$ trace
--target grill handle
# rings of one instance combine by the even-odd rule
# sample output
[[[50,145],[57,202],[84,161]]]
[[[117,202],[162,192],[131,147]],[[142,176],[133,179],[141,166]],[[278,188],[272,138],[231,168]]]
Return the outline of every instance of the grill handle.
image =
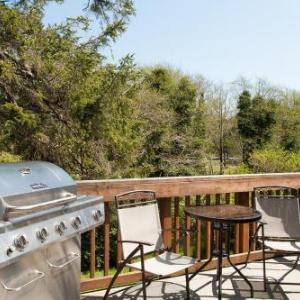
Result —
[[[57,269],[61,269],[72,263],[80,257],[80,254],[78,253],[72,252],[68,255],[66,256],[71,256],[71,258],[69,260],[64,263],[58,265],[50,262],[50,261],[47,260],[47,262],[49,266],[49,267]]]
[[[67,193],[61,198],[45,202],[32,205],[16,206],[14,206],[6,204],[5,206],[4,219],[7,220],[10,213],[11,214],[15,214],[28,212],[30,213],[53,207],[66,204],[75,200],[76,200],[76,195],[71,193]]]
[[[7,286],[4,282],[0,280],[0,284],[2,285],[4,289],[8,291],[12,291],[16,292],[20,291],[27,286],[30,285],[36,281],[41,279],[45,277],[45,273],[41,272],[42,271],[35,270],[33,273],[37,275],[36,277],[22,285],[17,287],[11,287]]]

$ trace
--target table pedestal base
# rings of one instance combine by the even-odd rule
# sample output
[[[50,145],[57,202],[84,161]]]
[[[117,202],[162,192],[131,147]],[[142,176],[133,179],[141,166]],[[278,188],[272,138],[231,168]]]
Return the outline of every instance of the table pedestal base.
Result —
[[[222,263],[223,257],[226,257],[229,263],[235,270],[245,281],[249,286],[252,299],[253,297],[253,287],[251,283],[245,276],[238,267],[234,265],[230,258],[230,241],[232,229],[232,224],[229,224],[217,222],[212,222],[211,225],[211,250],[209,259],[193,274],[191,276],[189,279],[190,280],[208,265],[214,257],[218,258],[217,272],[218,292],[218,299],[222,299]],[[214,249],[215,232],[217,232],[217,249]],[[225,242],[226,252],[223,247],[223,243],[224,237],[226,237]]]

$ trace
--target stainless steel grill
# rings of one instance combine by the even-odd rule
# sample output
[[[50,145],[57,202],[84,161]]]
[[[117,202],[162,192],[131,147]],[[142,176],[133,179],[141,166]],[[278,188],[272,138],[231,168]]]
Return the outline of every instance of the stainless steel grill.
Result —
[[[66,172],[53,164],[42,162],[27,162],[12,164],[0,164],[0,299],[37,300],[73,300],[80,299],[80,251],[81,245],[80,234],[103,223],[104,219],[104,207],[102,197],[77,195],[76,184]]]

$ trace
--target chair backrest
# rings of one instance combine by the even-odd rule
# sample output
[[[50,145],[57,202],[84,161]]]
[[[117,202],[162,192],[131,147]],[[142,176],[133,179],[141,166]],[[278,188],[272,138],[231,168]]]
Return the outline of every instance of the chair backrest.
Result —
[[[132,191],[120,194],[115,197],[117,210],[118,222],[121,236],[121,240],[125,240],[142,241],[152,243],[154,246],[144,246],[144,253],[154,252],[164,248],[163,243],[161,226],[159,212],[155,194],[153,191],[148,191],[145,190],[141,191]],[[122,243],[122,248],[124,257],[128,256],[134,248],[136,248],[137,244]],[[136,256],[141,255],[138,252]]]
[[[261,221],[266,223],[264,229],[265,237],[278,238],[288,238],[295,239],[300,237],[300,226],[299,203],[298,190],[294,188],[283,186],[265,186],[254,188],[255,200],[255,208],[260,211],[262,215],[262,219]]]

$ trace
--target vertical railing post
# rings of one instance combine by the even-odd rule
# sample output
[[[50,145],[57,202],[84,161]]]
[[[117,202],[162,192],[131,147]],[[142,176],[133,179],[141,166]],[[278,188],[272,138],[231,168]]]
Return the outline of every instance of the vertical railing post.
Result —
[[[211,250],[211,222],[206,222],[206,257],[208,258],[210,256]],[[210,195],[206,195],[206,205],[210,205],[211,199]]]
[[[94,278],[95,277],[96,265],[96,229],[93,229],[89,231],[90,241],[90,278]]]
[[[240,226],[241,225],[237,224],[235,226],[234,237],[235,235],[234,242],[234,253],[236,254],[240,252],[239,248],[240,242]]]
[[[249,248],[249,224],[242,224],[239,226],[240,228],[239,236],[240,234],[239,243],[239,251],[242,252],[248,252]],[[237,193],[237,204],[249,207],[250,205],[250,201],[249,203],[250,198],[249,196],[249,192],[241,192]]]
[[[225,196],[225,200],[226,204],[230,204],[230,195],[231,197],[230,193],[226,193]]]
[[[196,221],[196,258],[199,260],[201,260],[201,240],[202,236],[201,231],[201,222],[198,218]],[[196,205],[199,206],[201,201],[201,197],[202,196],[198,195],[196,197]]]
[[[216,205],[220,205],[221,203],[221,194],[216,194],[215,199],[216,197]]]
[[[251,207],[254,208],[255,206],[255,196],[254,192],[251,192]],[[257,228],[257,223],[252,223],[251,226],[251,230],[253,236],[255,232],[256,232]],[[252,246],[251,250],[254,251],[256,250],[256,242],[254,242],[256,241],[252,242]]]
[[[239,253],[240,251],[239,252],[240,248],[239,250],[240,242],[240,226],[241,225],[237,224],[235,226],[234,237],[235,235],[234,240],[234,253]],[[234,198],[235,204],[238,204],[238,193],[234,193]]]
[[[179,197],[175,197],[174,202],[174,219],[175,237],[175,253],[179,253],[180,249],[180,220],[179,211],[180,199]]]
[[[161,222],[161,224],[163,232],[163,236],[164,246],[168,248],[172,248],[172,230],[171,232],[172,226],[171,207],[171,198],[160,198],[158,202],[159,206]]]
[[[121,236],[120,231],[118,224],[117,225],[118,227],[117,232],[117,265],[119,265],[119,263],[122,259],[123,258],[122,247],[121,243],[118,242],[119,241],[121,240]]]
[[[110,222],[109,203],[107,202],[103,205],[105,205],[105,219],[103,228],[104,232],[104,274],[105,276],[109,274],[109,269],[110,251],[110,235],[109,237],[110,229]]]
[[[217,249],[219,249],[220,252],[220,250],[222,246],[223,245],[218,244],[220,243],[220,237],[219,239],[220,233],[219,229],[218,231],[217,229],[214,234],[214,235],[216,239]],[[221,203],[221,193],[220,195],[219,193],[215,195],[215,203],[216,205],[220,205]]]
[[[190,237],[191,221],[191,217],[186,215],[185,218],[185,227],[187,231],[187,233],[185,237],[185,255],[190,256]],[[191,200],[190,196],[186,196],[185,199],[185,207],[191,206],[190,205],[190,200]]]

